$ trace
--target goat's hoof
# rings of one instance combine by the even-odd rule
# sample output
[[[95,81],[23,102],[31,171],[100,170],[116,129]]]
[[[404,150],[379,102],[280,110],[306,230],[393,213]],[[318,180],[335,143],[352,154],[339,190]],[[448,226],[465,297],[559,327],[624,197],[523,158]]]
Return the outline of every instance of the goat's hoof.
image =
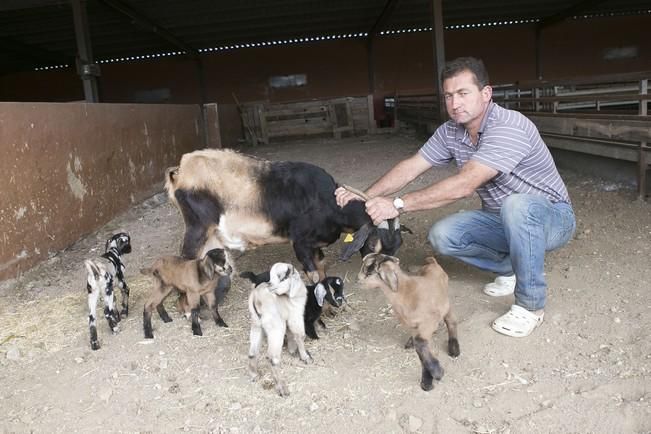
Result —
[[[216,321],[217,326],[228,328],[228,326],[222,319],[218,319],[220,320]]]
[[[203,336],[202,332],[199,328],[199,330],[193,330],[193,335],[198,336]]]
[[[302,359],[305,364],[312,364],[314,361],[312,357],[308,355],[308,357],[304,359]]]
[[[444,370],[438,363],[431,367],[430,372],[433,378],[440,381],[444,374]]]
[[[120,328],[116,327],[112,329],[112,333],[113,335],[117,335],[119,333],[119,329]]]
[[[450,338],[448,344],[448,354],[452,357],[458,357],[460,354],[460,348],[458,340],[454,338]]]
[[[91,348],[92,350],[96,350],[100,349],[100,345],[98,341],[91,341]]]
[[[433,388],[433,384],[431,380],[429,382],[425,382],[421,381],[420,386],[423,391],[431,391]]]
[[[405,342],[404,348],[407,349],[413,349],[414,347],[413,337],[410,337],[406,343]]]
[[[125,317],[128,317],[128,309],[124,309],[119,313]]]
[[[276,390],[281,397],[286,397],[290,395],[289,390],[285,384],[284,383],[280,383],[276,385]]]
[[[164,323],[168,323],[173,321],[171,317],[167,316],[169,317],[164,318],[160,318],[162,319]]]

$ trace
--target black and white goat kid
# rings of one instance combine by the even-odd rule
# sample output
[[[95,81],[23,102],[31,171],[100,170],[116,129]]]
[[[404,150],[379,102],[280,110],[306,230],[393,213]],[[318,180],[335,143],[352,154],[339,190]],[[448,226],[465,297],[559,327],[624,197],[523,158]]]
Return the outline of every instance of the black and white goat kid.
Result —
[[[128,317],[128,309],[129,289],[124,276],[125,267],[122,256],[131,252],[131,241],[128,233],[122,232],[115,234],[106,241],[105,252],[100,258],[92,260],[86,260],[85,264],[87,271],[87,283],[89,314],[90,343],[93,350],[99,349],[100,345],[98,340],[96,324],[97,316],[96,311],[97,303],[100,293],[104,301],[104,315],[113,334],[118,333],[118,323],[123,315]],[[116,279],[122,293],[122,309],[121,313],[117,310],[114,294],[114,284]]]
[[[312,339],[320,339],[316,332],[315,325],[317,321],[325,329],[325,325],[320,318],[325,300],[332,306],[340,307],[344,300],[344,284],[342,278],[335,276],[327,276],[323,280],[316,284],[310,285],[306,285],[307,293],[307,298],[304,313],[304,320],[305,334]],[[268,271],[257,274],[249,271],[240,273],[240,277],[247,278],[256,286],[270,281],[270,272]]]

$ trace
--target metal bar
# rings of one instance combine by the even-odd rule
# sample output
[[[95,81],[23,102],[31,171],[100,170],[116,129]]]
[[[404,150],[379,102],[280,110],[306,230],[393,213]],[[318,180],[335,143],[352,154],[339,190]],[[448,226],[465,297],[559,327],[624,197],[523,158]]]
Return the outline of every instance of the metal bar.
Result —
[[[126,16],[149,31],[158,35],[165,40],[184,51],[188,54],[194,56],[198,56],[199,52],[195,49],[177,37],[165,28],[159,25],[142,13],[137,11],[127,4],[120,0],[99,0],[104,4]]]
[[[582,0],[565,9],[543,19],[537,26],[541,29],[551,26],[560,22],[570,17],[580,14],[587,9],[605,2],[607,0]]]
[[[380,15],[371,28],[368,32],[367,41],[371,40],[380,30],[384,26],[391,16],[396,8],[400,0],[387,0]]]
[[[374,95],[375,85],[375,70],[374,45],[373,43],[375,36],[390,18],[397,6],[400,0],[387,0],[380,15],[374,23],[372,27],[368,32],[368,35],[366,39],[367,57],[368,85],[368,95]],[[374,107],[369,107],[369,110],[374,110]]]
[[[374,60],[373,49],[373,39],[369,36],[366,46],[367,52],[367,60],[368,82],[368,94],[373,95],[375,87]]]
[[[199,104],[200,114],[200,133],[202,140],[203,147],[207,147],[209,142],[207,122],[206,109],[206,105],[205,76],[202,62],[200,57],[196,56],[194,59],[196,64],[197,72],[197,76],[199,88],[200,98]]]
[[[647,195],[647,176],[648,163],[647,154],[648,150],[646,141],[641,141],[639,146],[638,169],[638,189],[639,199],[645,200]]]
[[[85,98],[86,102],[99,102],[99,96],[97,80],[97,76],[99,76],[99,67],[94,64],[91,41],[90,37],[85,0],[71,0],[78,53],[78,72],[82,79]]]
[[[643,99],[645,100],[640,100],[639,114],[642,116],[647,116],[648,103],[648,99]],[[640,95],[648,96],[648,79],[643,79],[641,80],[640,81]]]
[[[536,26],[535,31],[535,58],[536,72],[536,76],[538,80],[543,80],[542,65],[542,29],[540,26]]]
[[[442,0],[431,0],[432,10],[432,30],[433,43],[434,77],[435,87],[438,91],[439,115],[438,123],[443,123],[447,118],[446,107],[441,84],[440,79],[445,60],[445,51],[443,17]]]

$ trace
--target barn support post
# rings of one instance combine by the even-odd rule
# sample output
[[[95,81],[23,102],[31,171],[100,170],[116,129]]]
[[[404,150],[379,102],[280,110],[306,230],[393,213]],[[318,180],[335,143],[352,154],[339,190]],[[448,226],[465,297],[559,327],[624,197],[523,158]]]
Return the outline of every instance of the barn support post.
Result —
[[[539,81],[543,79],[542,66],[542,28],[539,24],[535,28],[535,57],[536,77]]]
[[[199,90],[200,125],[200,134],[203,148],[207,147],[209,142],[208,133],[208,129],[206,111],[206,96],[205,75],[202,61],[199,55],[195,55],[194,60],[196,65]]]
[[[98,65],[94,63],[89,29],[88,24],[86,5],[86,0],[71,0],[76,40],[77,44],[77,71],[82,80],[85,100],[90,103],[99,102],[99,95],[97,78],[100,74],[100,70]]]
[[[440,81],[441,72],[445,62],[445,52],[443,18],[442,0],[431,0],[432,17],[433,59],[434,81],[438,103],[438,124],[443,123],[447,117],[444,98]]]
[[[373,103],[369,105],[369,133],[375,132],[377,127],[374,113],[375,107],[375,78],[374,45],[374,39],[381,29],[387,22],[398,5],[400,0],[386,0],[384,7],[379,17],[378,17],[369,31],[366,39],[367,59],[368,81],[368,94],[372,97],[368,99]]]
[[[370,135],[376,131],[375,110],[374,96],[375,82],[374,66],[373,45],[373,38],[370,34],[366,44],[368,64],[367,68],[368,70],[368,112],[369,110],[368,119],[369,123],[368,132]]]
[[[648,167],[647,152],[648,149],[646,140],[640,142],[638,162],[638,196],[640,200],[646,200],[647,172]],[[648,112],[648,100],[640,97],[639,112],[639,116],[647,116]],[[648,94],[648,79],[642,79],[640,82],[640,95],[644,97]]]

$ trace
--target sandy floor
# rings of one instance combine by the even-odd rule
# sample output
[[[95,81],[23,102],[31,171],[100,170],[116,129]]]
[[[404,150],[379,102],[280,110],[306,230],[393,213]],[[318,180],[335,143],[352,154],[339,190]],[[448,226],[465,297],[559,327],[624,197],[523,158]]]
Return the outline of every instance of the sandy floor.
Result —
[[[356,257],[349,263],[336,263],[340,242],[328,248],[329,274],[346,277],[348,304],[333,318],[326,318],[327,330],[319,330],[322,339],[305,343],[316,361],[309,366],[285,354],[282,367],[292,395],[282,399],[275,394],[267,365],[262,382],[250,383],[246,369],[248,342],[247,284],[238,278],[220,310],[230,328],[217,328],[206,313],[203,323],[204,337],[193,337],[189,322],[179,316],[170,297],[169,309],[175,321],[166,325],[154,316],[155,340],[144,341],[141,310],[151,282],[137,271],[160,255],[177,253],[183,231],[182,219],[162,194],[154,196],[18,279],[0,284],[0,431],[5,432],[137,432],[310,432],[561,433],[651,433],[651,204],[635,200],[634,190],[564,172],[578,218],[577,236],[567,247],[548,255],[546,271],[550,287],[545,322],[531,337],[519,340],[496,334],[488,324],[512,305],[512,297],[490,298],[480,288],[494,277],[447,258],[438,258],[450,277],[450,297],[459,321],[460,358],[452,360],[444,351],[447,335],[441,327],[434,338],[446,374],[430,393],[419,389],[420,364],[414,351],[402,349],[407,337],[381,293],[360,289],[354,280],[361,261]],[[285,144],[248,150],[265,158],[309,161],[327,169],[339,181],[364,188],[399,159],[416,151],[420,142],[412,138],[382,136]],[[83,259],[98,255],[107,237],[119,228],[131,232],[134,250],[127,258],[127,278],[132,287],[131,316],[122,322],[120,334],[111,335],[105,321],[99,321],[100,351],[89,350]],[[478,206],[474,197],[440,210],[406,215],[401,221],[414,230],[398,253],[404,265],[420,264],[431,252],[424,235],[431,224],[448,213]],[[268,246],[249,252],[237,261],[238,270],[261,271],[277,261],[296,261],[288,246]],[[453,171],[429,172],[417,185],[424,185]]]

